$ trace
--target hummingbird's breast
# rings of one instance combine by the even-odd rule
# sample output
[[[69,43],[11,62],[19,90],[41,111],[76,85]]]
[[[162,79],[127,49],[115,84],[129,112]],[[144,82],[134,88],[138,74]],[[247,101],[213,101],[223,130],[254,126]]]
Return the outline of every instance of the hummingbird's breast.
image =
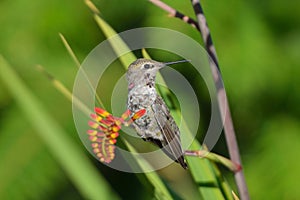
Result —
[[[155,119],[153,109],[152,111],[152,106],[154,102],[157,97],[157,93],[154,87],[142,86],[138,87],[135,87],[129,90],[128,94],[128,98],[127,107],[131,112],[131,115],[142,109],[146,109],[146,111],[145,115],[138,119],[133,123],[133,125],[139,135],[143,138],[153,137],[153,134],[159,133],[160,131]]]
[[[142,86],[136,86],[128,90],[128,99],[127,106],[130,111],[135,112],[139,111],[141,109],[145,109],[150,106],[152,105],[156,98],[157,94],[157,93],[154,87]]]

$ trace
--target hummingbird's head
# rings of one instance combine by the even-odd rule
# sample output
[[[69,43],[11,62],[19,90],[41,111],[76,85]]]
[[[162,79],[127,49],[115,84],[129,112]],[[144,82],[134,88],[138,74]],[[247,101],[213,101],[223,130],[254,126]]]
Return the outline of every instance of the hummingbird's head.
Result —
[[[127,79],[129,83],[138,82],[145,80],[145,76],[149,81],[149,79],[155,81],[156,73],[157,75],[158,70],[168,65],[184,62],[190,62],[187,60],[183,60],[171,62],[159,62],[154,60],[139,58],[141,59],[138,59],[129,65],[127,72]]]
[[[141,59],[138,59],[129,65],[127,72],[127,80],[130,82],[139,81],[139,80],[144,78],[146,74],[148,77],[152,77],[155,79],[156,74],[158,71],[160,69],[165,66],[166,66],[166,64],[161,62],[155,61],[154,60],[139,58]]]
[[[161,62],[155,61],[154,60],[139,58],[141,59],[138,59],[132,63],[130,65],[128,68],[127,74],[131,74],[136,73],[140,74],[151,73],[155,73],[161,68],[165,66],[165,64]]]

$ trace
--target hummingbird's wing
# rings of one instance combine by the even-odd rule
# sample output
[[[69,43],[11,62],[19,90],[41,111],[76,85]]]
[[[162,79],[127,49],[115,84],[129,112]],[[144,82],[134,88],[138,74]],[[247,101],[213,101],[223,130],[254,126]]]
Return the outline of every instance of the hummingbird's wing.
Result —
[[[158,95],[154,102],[152,106],[151,105],[154,115],[155,119],[161,131],[162,136],[163,139],[159,141],[155,140],[156,141],[152,141],[162,148],[163,151],[172,159],[177,162],[181,164],[182,167],[186,169],[187,168],[187,164],[185,162],[181,145],[180,136],[180,132],[178,127],[175,122],[175,121],[171,115],[169,110],[162,98]]]

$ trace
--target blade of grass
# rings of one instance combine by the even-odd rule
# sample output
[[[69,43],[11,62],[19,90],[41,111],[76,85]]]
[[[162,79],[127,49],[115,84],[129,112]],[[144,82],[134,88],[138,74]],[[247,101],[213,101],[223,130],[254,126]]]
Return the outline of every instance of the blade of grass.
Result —
[[[67,135],[53,118],[49,115],[40,102],[29,90],[2,56],[0,54],[0,68],[1,70],[0,77],[14,97],[19,106],[29,121],[43,140],[57,160],[61,165],[70,178],[81,193],[86,199],[118,199],[118,197],[105,180],[96,170],[81,150]]]
[[[59,33],[59,35],[63,43],[69,54],[78,68],[80,68],[81,65],[75,54],[67,41],[63,35],[64,34]]]
[[[71,92],[58,80],[56,79],[40,65],[38,65],[37,68],[40,72],[44,74],[51,82],[53,86],[65,96],[68,100],[73,101],[75,105],[81,109],[88,117],[93,111],[92,111],[86,106],[77,98],[73,96]]]
[[[79,61],[71,47],[65,38],[60,32],[59,35],[66,49],[73,60],[78,69],[82,66],[81,65]],[[92,85],[85,72],[83,70],[83,73],[86,79],[88,84],[89,84],[91,90],[93,90],[93,92],[96,96],[97,104],[98,102],[99,106],[104,107],[103,104],[103,103],[100,98],[98,94],[97,94],[95,90],[97,90],[92,87]],[[76,98],[75,100],[77,100]]]

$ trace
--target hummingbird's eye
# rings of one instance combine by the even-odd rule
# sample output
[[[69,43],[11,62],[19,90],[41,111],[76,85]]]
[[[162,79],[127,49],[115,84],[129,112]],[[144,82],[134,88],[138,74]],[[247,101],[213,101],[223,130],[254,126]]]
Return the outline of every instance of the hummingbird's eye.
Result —
[[[145,69],[149,69],[150,68],[150,64],[145,64],[144,67]]]

